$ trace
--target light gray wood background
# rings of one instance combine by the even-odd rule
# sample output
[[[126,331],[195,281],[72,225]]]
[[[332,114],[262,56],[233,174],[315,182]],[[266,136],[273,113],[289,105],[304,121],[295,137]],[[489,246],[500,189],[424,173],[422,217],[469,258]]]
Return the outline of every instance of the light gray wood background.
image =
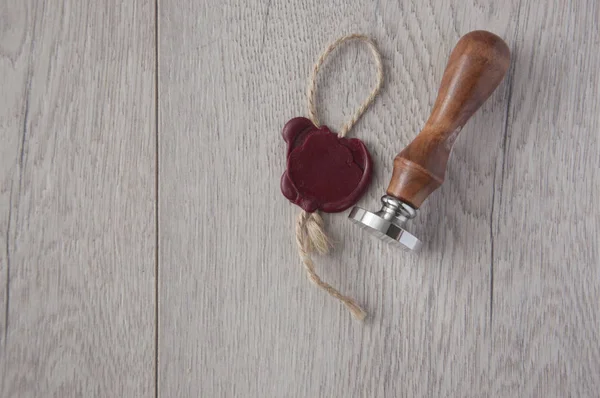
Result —
[[[597,208],[600,191],[600,5],[594,0],[573,2],[520,0],[502,1],[274,1],[114,0],[0,1],[0,309],[0,397],[446,397],[597,397],[600,390],[600,212]],[[346,213],[326,216],[327,228],[337,243],[331,256],[316,259],[321,276],[358,300],[370,313],[364,325],[353,320],[341,305],[313,287],[305,277],[294,247],[293,223],[297,210],[278,191],[286,150],[279,131],[288,118],[306,114],[305,87],[310,68],[327,43],[346,33],[363,32],[376,39],[384,58],[386,81],[382,95],[350,134],[366,141],[376,164],[374,180],[360,205],[375,209],[391,175],[392,157],[418,133],[432,107],[447,57],[461,35],[481,27],[497,33],[509,43],[513,56],[509,76],[462,132],[453,152],[445,185],[430,197],[409,228],[427,243],[421,253],[412,256],[368,237],[346,220]],[[318,108],[323,121],[335,129],[345,121],[374,85],[374,67],[366,49],[353,43],[334,53],[319,76]]]

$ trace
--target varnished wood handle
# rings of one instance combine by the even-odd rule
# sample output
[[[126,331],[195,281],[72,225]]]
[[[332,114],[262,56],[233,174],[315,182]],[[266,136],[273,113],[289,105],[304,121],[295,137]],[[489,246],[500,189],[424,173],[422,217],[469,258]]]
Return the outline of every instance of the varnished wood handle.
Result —
[[[499,85],[508,69],[510,58],[510,53],[507,45],[501,38],[487,31],[474,31],[462,36],[450,56],[432,112],[424,128],[410,144],[398,154],[394,160],[393,175],[386,193],[418,208],[429,195],[443,183],[447,162],[452,146],[463,126]]]

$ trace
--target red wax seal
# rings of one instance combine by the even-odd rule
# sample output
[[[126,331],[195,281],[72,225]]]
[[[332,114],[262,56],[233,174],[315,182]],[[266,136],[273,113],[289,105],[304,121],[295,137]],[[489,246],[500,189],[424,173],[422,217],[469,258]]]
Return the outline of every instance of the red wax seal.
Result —
[[[301,117],[290,120],[284,127],[282,134],[288,146],[287,151],[287,169],[284,173],[281,180],[281,190],[284,196],[309,213],[319,209],[328,212],[341,212],[355,204],[366,190],[371,179],[372,163],[370,155],[364,143],[358,139],[340,138],[325,126],[317,127],[308,119]]]

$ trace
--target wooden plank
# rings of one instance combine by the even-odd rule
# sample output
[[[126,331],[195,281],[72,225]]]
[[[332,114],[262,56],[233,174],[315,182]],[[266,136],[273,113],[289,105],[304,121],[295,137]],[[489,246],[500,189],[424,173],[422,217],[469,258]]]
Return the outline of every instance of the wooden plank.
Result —
[[[490,390],[492,343],[492,260],[491,226],[496,190],[494,175],[502,161],[509,86],[505,83],[469,124],[456,144],[445,186],[428,200],[410,228],[427,242],[424,252],[411,256],[366,237],[345,219],[345,214],[327,216],[328,229],[338,244],[333,256],[317,260],[323,278],[356,298],[371,312],[366,325],[355,323],[340,305],[307,283],[293,244],[293,223],[297,210],[279,194],[279,179],[284,167],[284,144],[279,134],[284,123],[293,116],[305,115],[305,86],[310,67],[326,44],[344,33],[363,32],[377,39],[388,71],[383,95],[350,134],[365,139],[377,165],[373,183],[361,204],[373,209],[388,183],[394,154],[410,141],[424,123],[433,103],[448,53],[461,35],[476,28],[490,29],[512,41],[517,30],[518,7],[514,2],[502,7],[492,2],[467,2],[460,6],[412,1],[399,6],[393,2],[222,2],[218,7],[192,1],[160,1],[159,107],[160,111],[160,219],[159,388],[163,396],[447,396],[486,395]],[[345,121],[374,85],[374,70],[367,50],[351,45],[335,54],[323,70],[318,101],[323,121],[335,128]]]
[[[61,396],[148,396],[154,392],[154,259],[155,253],[154,182],[155,177],[154,36],[154,1],[93,1],[67,0],[59,3],[44,1],[4,2],[0,7],[0,85],[3,91],[0,100],[0,243],[2,314],[1,319],[1,397]]]
[[[590,0],[574,3],[553,1],[540,8],[535,2],[523,2],[518,13],[518,29],[515,40],[516,54],[513,64],[513,82],[507,121],[503,161],[495,172],[496,190],[494,205],[494,284],[493,345],[491,366],[492,396],[594,397],[600,389],[600,264],[599,241],[600,213],[597,208],[600,191],[600,103],[597,96],[600,83],[598,47],[600,40],[598,22],[600,7],[597,1]]]

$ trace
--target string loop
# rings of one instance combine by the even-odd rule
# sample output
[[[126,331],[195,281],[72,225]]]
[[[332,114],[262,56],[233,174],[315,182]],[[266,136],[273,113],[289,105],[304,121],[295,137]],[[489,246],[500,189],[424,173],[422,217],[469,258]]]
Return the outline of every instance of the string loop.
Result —
[[[321,126],[317,115],[315,101],[316,85],[317,75],[326,58],[339,46],[347,41],[356,40],[363,42],[368,46],[375,60],[377,71],[377,81],[376,86],[364,102],[356,111],[349,121],[342,126],[338,135],[343,138],[356,123],[379,94],[383,84],[384,76],[382,58],[380,53],[374,41],[365,35],[357,34],[351,34],[342,37],[330,44],[321,55],[315,64],[309,81],[307,94],[309,118],[316,126]]]

